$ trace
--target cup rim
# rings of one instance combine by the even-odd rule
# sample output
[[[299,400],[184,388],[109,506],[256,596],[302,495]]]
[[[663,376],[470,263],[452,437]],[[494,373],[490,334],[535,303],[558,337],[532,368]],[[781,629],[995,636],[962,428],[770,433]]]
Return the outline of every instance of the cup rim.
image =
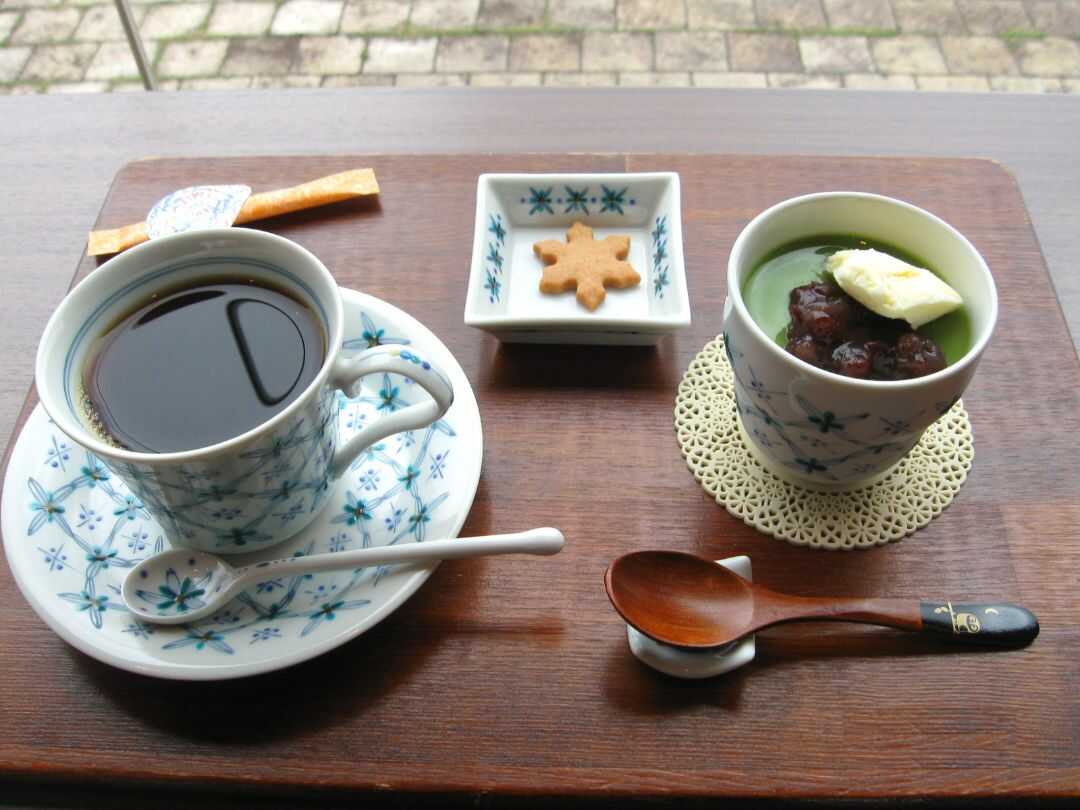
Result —
[[[67,293],[50,317],[39,341],[35,364],[35,382],[40,403],[59,429],[75,442],[96,455],[122,462],[161,466],[203,461],[245,445],[261,435],[271,432],[296,414],[329,377],[342,343],[344,309],[335,278],[320,259],[302,245],[279,235],[251,228],[231,227],[195,230],[162,237],[142,243],[114,256],[92,271]],[[174,250],[184,254],[187,243],[226,239],[268,244],[287,251],[295,251],[317,275],[321,275],[334,291],[331,301],[322,303],[333,323],[322,325],[326,331],[327,347],[323,364],[308,386],[282,411],[242,433],[217,443],[187,450],[164,453],[139,452],[111,445],[92,435],[53,394],[52,387],[37,382],[49,379],[50,351],[55,335],[72,310],[88,295],[87,284],[104,273],[128,273],[131,280],[167,260]],[[219,249],[225,255],[234,246]]]
[[[959,375],[977,362],[991,337],[998,317],[998,299],[996,286],[988,266],[981,254],[963,234],[944,220],[919,206],[885,195],[854,191],[829,191],[796,196],[775,204],[756,215],[740,232],[733,245],[728,259],[727,294],[741,318],[749,323],[749,328],[766,346],[767,351],[787,362],[794,364],[797,369],[815,379],[844,387],[866,391],[897,392],[932,386],[945,379]],[[738,278],[738,266],[750,235],[766,221],[785,209],[802,205],[813,205],[824,199],[847,198],[869,200],[902,208],[931,221],[949,234],[970,252],[989,292],[990,308],[986,326],[960,360],[937,372],[908,380],[867,380],[848,377],[821,369],[789,353],[765,333],[748,311],[743,300]]]

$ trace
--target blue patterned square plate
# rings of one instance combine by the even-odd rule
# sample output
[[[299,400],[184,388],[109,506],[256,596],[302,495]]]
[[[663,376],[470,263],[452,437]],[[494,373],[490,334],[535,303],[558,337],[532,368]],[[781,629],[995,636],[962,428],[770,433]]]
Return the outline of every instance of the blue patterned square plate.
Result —
[[[465,324],[488,331],[508,342],[652,345],[663,336],[691,325],[682,243],[679,176],[675,173],[628,173],[624,174],[486,174],[479,177],[472,261],[464,315]],[[533,244],[550,238],[565,242],[567,229],[577,220],[593,228],[597,240],[613,234],[630,236],[629,262],[643,279],[637,286],[622,290],[608,289],[604,300],[594,312],[579,304],[572,292],[552,295],[538,291],[544,263],[534,254]]]
[[[389,615],[425,582],[436,566],[383,566],[267,580],[250,589],[207,620],[174,628],[135,622],[120,599],[120,585],[130,567],[169,544],[163,532],[124,485],[88,452],[70,443],[37,406],[17,439],[5,477],[0,515],[6,558],[27,601],[56,633],[84,653],[119,668],[159,677],[189,680],[227,679],[273,671],[311,658],[351,640]],[[283,544],[249,555],[236,555],[229,563],[244,565],[264,559],[455,537],[465,521],[478,485],[482,456],[482,430],[476,398],[460,365],[437,337],[412,317],[379,299],[344,289],[346,350],[391,343],[414,345],[446,370],[455,389],[455,402],[444,418],[426,429],[397,434],[364,453],[336,485],[329,503],[309,527]],[[427,396],[416,384],[395,374],[365,377],[357,399],[338,397],[342,441],[388,411]],[[284,505],[274,518],[286,522],[297,517]]]

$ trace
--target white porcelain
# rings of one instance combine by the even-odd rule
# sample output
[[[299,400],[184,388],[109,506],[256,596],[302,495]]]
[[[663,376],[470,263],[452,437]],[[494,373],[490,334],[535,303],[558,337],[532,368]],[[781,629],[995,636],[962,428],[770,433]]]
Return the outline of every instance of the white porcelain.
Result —
[[[387,617],[428,579],[436,565],[381,566],[268,579],[245,592],[209,620],[181,627],[159,627],[136,621],[121,602],[120,589],[124,576],[142,559],[170,547],[164,531],[122,481],[89,452],[77,446],[38,407],[33,410],[13,447],[4,482],[0,519],[6,559],[25,598],[52,630],[83,653],[122,669],[163,678],[205,680],[235,678],[279,669],[311,658],[347,642]],[[480,416],[468,378],[447,348],[419,322],[382,300],[344,289],[343,349],[347,357],[376,344],[409,347],[444,368],[456,393],[454,406],[434,425],[384,439],[359,456],[326,497],[327,505],[304,530],[277,546],[230,559],[239,566],[279,558],[456,537],[471,507],[479,479],[483,450]],[[424,395],[406,377],[388,374],[363,379],[356,399],[334,398],[334,419],[344,441],[387,416],[378,407],[387,385],[408,403]],[[284,503],[272,517],[283,524],[300,518]]]
[[[712,677],[731,671],[752,661],[755,655],[755,635],[751,634],[727,645],[715,649],[693,650],[680,648],[658,642],[644,635],[627,624],[628,641],[632,653],[645,664],[665,674],[684,679],[700,679]],[[742,555],[715,561],[747,580],[753,581],[751,562],[749,556]]]
[[[854,192],[829,192],[798,197],[779,203],[755,217],[739,235],[729,256],[724,322],[725,349],[735,375],[735,392],[740,424],[751,450],[772,473],[802,486],[826,490],[848,490],[866,486],[881,478],[914,447],[924,430],[955,405],[971,379],[996,323],[998,306],[996,289],[986,262],[966,238],[938,217],[909,203],[877,195]],[[852,379],[821,370],[790,355],[759,328],[746,309],[741,293],[744,280],[768,253],[787,243],[813,235],[853,234],[896,245],[924,258],[962,297],[972,322],[972,348],[963,358],[933,375],[906,381],[872,381]]]
[[[342,356],[344,321],[340,291],[326,267],[305,248],[279,236],[251,229],[228,228],[189,232],[153,240],[118,255],[94,271],[68,294],[49,320],[38,349],[35,382],[42,406],[70,440],[89,450],[127,483],[144,507],[164,526],[171,543],[221,554],[240,553],[281,543],[313,521],[324,504],[331,484],[368,447],[393,434],[428,426],[445,414],[453,400],[453,388],[438,367],[409,345],[372,345],[356,355]],[[106,443],[88,427],[82,406],[82,369],[96,338],[155,294],[207,277],[240,273],[287,290],[317,313],[325,330],[328,348],[322,367],[307,389],[277,415],[246,432],[211,446],[183,452],[157,453],[127,451]],[[398,374],[417,382],[429,394],[407,403],[395,396],[377,403],[386,417],[370,424],[340,447],[335,412],[338,392],[351,392],[361,377]],[[165,362],[157,367],[130,370],[152,385],[155,377],[170,373]],[[284,504],[297,513],[293,520],[279,523],[273,516]]]
[[[168,550],[143,559],[124,578],[120,593],[128,610],[139,619],[151,623],[172,625],[196,622],[222,609],[244,590],[266,580],[332,571],[409,563],[422,565],[445,560],[512,554],[553,555],[562,549],[565,539],[559,530],[548,526],[519,533],[426,541],[406,545],[380,546],[304,556],[264,560],[236,569],[222,558],[208,553],[182,548]]]
[[[653,345],[665,335],[690,326],[691,318],[682,243],[679,176],[675,173],[628,173],[624,174],[486,174],[479,177],[472,261],[465,306],[465,324],[491,332],[505,342]],[[591,226],[598,240],[610,235],[630,236],[629,262],[642,277],[640,285],[624,290],[607,289],[605,300],[591,313],[571,293],[544,295],[538,289],[544,263],[532,252],[534,243],[550,238],[565,241],[567,228],[577,220]]]

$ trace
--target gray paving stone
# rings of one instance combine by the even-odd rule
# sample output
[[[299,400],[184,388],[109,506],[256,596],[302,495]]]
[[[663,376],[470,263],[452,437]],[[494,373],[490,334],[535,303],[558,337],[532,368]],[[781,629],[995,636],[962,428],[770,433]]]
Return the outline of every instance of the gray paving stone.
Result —
[[[306,88],[319,87],[324,77],[316,75],[289,75],[287,76],[262,76],[254,77],[251,82],[251,87],[256,89],[271,88],[285,89],[296,88]]]
[[[838,89],[843,87],[842,81],[839,76],[821,75],[816,75],[804,73],[768,73],[767,78],[769,87],[779,88],[822,89]]]
[[[342,36],[332,37],[304,37],[299,40],[298,57],[295,70],[302,74],[323,75],[351,74],[360,72],[366,43],[363,38]]]
[[[617,86],[617,75],[613,72],[575,73],[554,72],[544,74],[543,81],[544,86],[569,87],[606,87]]]
[[[435,69],[439,72],[488,72],[507,69],[509,45],[509,37],[497,35],[480,35],[460,37],[441,37],[436,54]]]
[[[1031,40],[1024,42],[1018,47],[1016,54],[1022,73],[1037,76],[1057,76],[1068,77],[1080,75],[1080,45],[1073,41],[1057,37],[1048,37],[1042,40]]]
[[[156,65],[156,73],[163,78],[187,78],[211,76],[217,73],[221,67],[230,43],[223,40],[196,40],[183,42],[174,42],[166,45]]]
[[[11,12],[4,12],[0,13],[0,43],[3,43],[13,30],[20,16],[20,12],[15,11]]]
[[[410,6],[408,0],[351,0],[345,4],[340,26],[341,33],[363,33],[399,30],[407,22]]]
[[[823,36],[819,37],[802,37],[798,40],[803,65],[808,72],[825,73],[855,73],[872,71],[874,66],[866,37],[857,36]]]
[[[845,87],[857,90],[917,90],[914,77],[907,75],[857,74],[844,75]]]
[[[613,70],[646,71],[651,69],[653,64],[653,48],[652,35],[643,33],[608,33],[590,32],[584,36],[582,52],[582,66],[585,71],[606,71]]]
[[[324,77],[321,87],[351,87],[374,86],[393,86],[395,76],[389,75],[365,74],[364,75],[342,76],[336,76]]]
[[[189,79],[181,81],[179,90],[205,91],[237,89],[245,89],[250,87],[252,81],[250,77],[232,77],[226,78],[217,77],[213,78]]]
[[[1062,36],[1080,37],[1080,3],[1074,0],[1070,2],[1028,2],[1027,9],[1035,30]]]
[[[403,74],[396,77],[395,87],[459,87],[467,85],[467,75],[454,73],[440,73],[438,74]]]
[[[477,21],[478,28],[486,29],[524,28],[542,26],[544,22],[546,0],[484,0]]]
[[[86,72],[86,80],[104,80],[135,79],[139,76],[138,68],[132,55],[127,40],[116,42],[109,42],[102,44],[95,54]],[[159,48],[159,42],[144,42],[148,58],[152,64]]]
[[[894,12],[900,31],[915,33],[948,34],[961,34],[967,31],[963,18],[954,0],[893,0]]]
[[[988,80],[985,76],[917,76],[916,79],[919,89],[928,91],[951,92],[987,92],[990,88]]]
[[[0,50],[0,82],[12,82],[17,79],[20,73],[30,57],[33,50],[29,47],[7,47]]]
[[[739,72],[733,73],[711,72],[694,72],[692,76],[692,81],[695,87],[728,88],[763,88],[767,86],[767,80],[764,73],[757,73]]]
[[[827,24],[821,0],[757,0],[756,6],[758,23],[762,28],[792,30],[819,30],[827,28]]]
[[[98,45],[89,43],[84,44],[39,46],[34,49],[19,78],[23,81],[81,81]]]
[[[1002,40],[995,37],[978,36],[968,37],[945,37],[939,39],[949,71],[955,74],[1001,74],[1005,75],[1018,73],[1018,68],[1010,50]]]
[[[797,43],[794,37],[781,34],[732,33],[728,35],[729,63],[733,71],[768,72],[798,72],[803,70]]]
[[[1067,93],[1080,74],[1080,0],[500,0],[236,0],[131,0],[146,44],[158,57],[158,75],[177,86],[216,86],[201,79],[227,79],[219,85],[298,87],[393,83],[400,73],[408,76],[400,86],[460,85],[685,86],[829,87]],[[50,85],[123,91],[140,87],[114,6],[107,0],[0,0],[0,71],[4,92],[45,92]],[[833,36],[825,28],[901,30],[899,37]],[[406,24],[417,30],[455,30],[441,37],[381,37],[380,32],[406,31]],[[509,33],[505,29],[539,28],[544,24],[577,29],[584,33]],[[161,43],[175,37],[199,36],[204,29],[210,38]],[[364,40],[347,34],[369,34],[366,62]],[[493,33],[463,36],[470,27]],[[90,46],[67,54],[59,52],[75,45]],[[775,32],[796,31],[800,38]]]
[[[60,83],[51,84],[47,87],[45,92],[48,94],[85,94],[106,92],[109,88],[108,82],[96,82]]]
[[[470,78],[470,85],[478,87],[507,87],[530,86],[539,86],[542,81],[541,74],[536,72],[504,73],[473,73]]]
[[[298,56],[300,39],[293,37],[287,38],[268,38],[236,39],[228,41],[228,52],[220,71],[223,76],[287,75]]]
[[[75,31],[81,16],[80,10],[75,8],[60,8],[56,9],[33,9],[26,12],[21,22],[11,35],[10,40],[11,44],[33,44],[54,42],[67,39]]]
[[[686,10],[683,3],[670,0],[618,0],[616,15],[618,29],[638,30],[643,29],[680,29],[685,27],[687,22]]]
[[[342,0],[287,0],[278,10],[271,24],[271,32],[276,35],[313,34],[331,34],[337,31],[343,8]]]
[[[690,73],[686,72],[623,72],[618,74],[618,86],[635,87],[691,87]]]
[[[581,36],[577,34],[538,34],[517,36],[511,40],[509,63],[511,71],[578,71],[581,65]]]
[[[414,0],[410,22],[413,28],[439,30],[465,29],[473,27],[476,23],[480,0]]]
[[[125,34],[118,14],[114,5],[99,5],[87,9],[74,34],[74,39],[82,41],[117,41],[125,38]],[[140,23],[148,11],[147,7],[133,6],[132,11],[136,24]]]
[[[193,33],[205,24],[210,12],[210,3],[180,3],[151,7],[147,12],[139,28],[144,39],[174,38]]]
[[[1033,26],[1021,0],[958,0],[958,5],[971,32],[977,34],[998,34],[1016,30],[1028,30]]]
[[[610,30],[615,28],[615,0],[549,0],[548,11],[549,22],[554,26],[588,30]]]
[[[436,37],[416,39],[405,39],[373,38],[369,40],[367,54],[363,70],[366,73],[387,74],[429,72],[433,71],[437,41]]]
[[[831,29],[882,30],[895,30],[897,26],[889,0],[824,0],[826,14]]]
[[[1062,80],[1052,78],[1009,76],[994,76],[989,79],[991,90],[997,91],[1019,93],[1051,93],[1063,91]]]
[[[276,8],[274,2],[218,2],[215,6],[207,29],[210,34],[226,36],[256,36],[266,34],[269,30]]]
[[[756,22],[753,0],[686,0],[689,29],[733,30],[756,27]]]
[[[944,60],[935,40],[924,36],[902,35],[895,37],[872,39],[870,45],[873,57],[879,69],[886,73],[934,74],[947,72]]]
[[[726,38],[724,32],[714,31],[697,31],[693,32],[660,32],[655,35],[656,67],[658,71],[723,71],[728,68]]]

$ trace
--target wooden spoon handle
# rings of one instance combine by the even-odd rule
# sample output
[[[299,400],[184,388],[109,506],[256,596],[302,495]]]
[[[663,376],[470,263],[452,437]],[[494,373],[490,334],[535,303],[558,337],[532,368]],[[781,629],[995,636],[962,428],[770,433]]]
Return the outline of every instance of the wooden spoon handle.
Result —
[[[1003,603],[955,604],[949,601],[923,602],[901,599],[815,598],[784,595],[778,600],[774,591],[771,603],[760,607],[755,613],[754,622],[759,628],[780,622],[811,620],[833,620],[872,624],[927,633],[940,638],[967,644],[979,644],[1015,648],[1026,646],[1039,634],[1039,623],[1034,614],[1020,606]]]
[[[1035,615],[1024,607],[1004,603],[955,604],[948,601],[940,602],[922,602],[920,606],[923,631],[939,636],[945,636],[954,641],[1017,648],[1031,643],[1039,633],[1039,624]]]

